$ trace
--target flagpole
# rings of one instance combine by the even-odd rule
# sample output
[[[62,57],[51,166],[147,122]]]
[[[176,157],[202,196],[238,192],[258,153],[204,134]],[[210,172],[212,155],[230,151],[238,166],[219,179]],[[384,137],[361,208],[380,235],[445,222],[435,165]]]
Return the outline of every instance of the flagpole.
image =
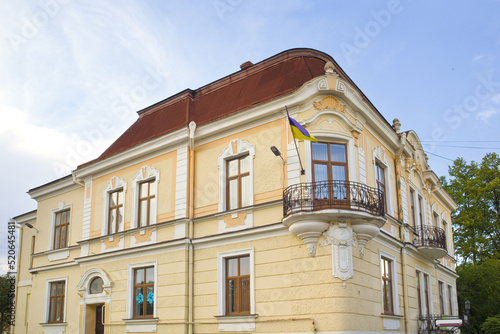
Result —
[[[301,170],[301,175],[305,175],[305,171],[302,165],[300,156],[297,145],[295,137],[293,131],[291,131],[292,133],[292,135],[295,146],[299,161]],[[288,110],[286,105],[285,104],[286,112],[287,112],[287,116],[289,124],[290,125],[290,118]]]

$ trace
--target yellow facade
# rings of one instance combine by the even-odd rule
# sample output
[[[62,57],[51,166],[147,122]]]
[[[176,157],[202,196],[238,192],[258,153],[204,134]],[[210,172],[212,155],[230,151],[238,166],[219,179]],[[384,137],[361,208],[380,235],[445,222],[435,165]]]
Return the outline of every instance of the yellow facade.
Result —
[[[429,315],[459,316],[456,301],[456,278],[450,214],[456,205],[442,189],[436,176],[429,168],[417,135],[412,131],[400,132],[396,119],[392,127],[364,98],[362,94],[329,56],[315,50],[288,50],[292,59],[311,55],[322,61],[323,71],[294,90],[196,126],[196,118],[191,124],[79,167],[69,176],[29,191],[38,204],[37,211],[14,218],[22,226],[19,273],[16,292],[17,310],[15,333],[101,333],[97,327],[101,315],[102,333],[147,332],[170,333],[340,333],[418,333]],[[309,141],[294,141],[284,110],[286,104],[293,118],[300,122],[319,142],[345,146],[345,180],[340,187],[344,197],[333,201],[334,186],[319,182],[320,164],[313,157],[317,146]],[[59,213],[70,212],[68,243],[62,247],[54,247]],[[281,54],[254,66],[254,72],[233,74],[235,81],[269,71],[268,64],[280,64],[289,60]],[[50,290],[54,282],[64,282],[62,311],[51,310],[51,301],[60,298]],[[249,167],[240,162],[240,183],[230,183],[229,162],[244,158]],[[147,267],[154,273],[148,290],[134,279]],[[231,259],[242,261],[239,278],[232,280],[228,270]],[[210,92],[232,84],[222,80],[203,88]],[[121,208],[113,209],[110,193],[121,193]],[[111,232],[114,214],[121,217],[116,232]],[[381,181],[385,190],[385,205],[376,187]],[[148,184],[151,200],[145,200],[143,184]],[[91,286],[96,279],[103,280],[96,293]],[[272,153],[269,146],[276,146],[283,159]],[[377,197],[369,203],[368,191],[376,191]],[[291,197],[290,189],[305,189]],[[232,313],[232,297],[239,304]],[[239,199],[245,205],[228,206]],[[384,205],[382,214],[372,211]],[[140,217],[147,211],[150,221]],[[320,199],[319,188],[327,189]],[[300,163],[306,171],[300,174]]]

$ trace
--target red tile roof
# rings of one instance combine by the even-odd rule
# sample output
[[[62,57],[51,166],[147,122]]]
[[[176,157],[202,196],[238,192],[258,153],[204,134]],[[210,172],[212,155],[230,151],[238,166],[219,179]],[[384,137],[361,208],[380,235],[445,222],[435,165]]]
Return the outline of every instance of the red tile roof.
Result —
[[[312,49],[292,49],[278,54],[256,64],[246,63],[241,70],[193,91],[188,89],[157,103],[138,112],[140,118],[128,129],[106,150],[96,159],[78,167],[79,168],[111,156],[115,154],[188,125],[190,121],[195,121],[198,126],[202,125],[280,96],[295,91],[306,82],[314,78],[325,74],[324,66],[327,61],[331,61],[339,75],[356,87],[343,71],[329,55]]]

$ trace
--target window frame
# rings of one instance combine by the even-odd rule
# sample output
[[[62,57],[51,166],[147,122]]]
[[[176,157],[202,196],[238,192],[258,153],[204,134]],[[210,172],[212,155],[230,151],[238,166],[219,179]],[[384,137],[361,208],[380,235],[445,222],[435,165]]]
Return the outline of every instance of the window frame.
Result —
[[[160,175],[159,171],[152,167],[148,165],[140,167],[141,168],[132,181],[132,185],[133,197],[132,207],[131,228],[136,228],[149,226],[153,225],[157,223],[157,217],[158,201],[160,197],[158,185],[160,181]],[[153,181],[151,186],[153,186],[155,191],[155,200],[151,203],[150,212],[150,219],[147,221],[150,223],[144,226],[140,226],[139,212],[140,210],[139,202],[140,194],[140,185],[145,182],[150,182],[148,181]]]
[[[440,280],[438,280],[438,293],[439,303],[441,315],[446,315],[445,298],[445,294],[444,287],[445,285],[444,281]]]
[[[45,304],[44,319],[46,324],[60,324],[66,322],[67,296],[67,289],[68,285],[67,283],[68,277],[57,277],[59,278],[46,279],[46,297]],[[64,282],[64,295],[58,295],[54,298],[62,298],[62,305],[61,310],[62,314],[61,321],[52,321],[51,302],[54,297],[51,293],[51,288],[53,283],[55,284]]]
[[[419,316],[429,315],[433,314],[433,309],[432,288],[430,280],[431,276],[429,272],[419,267],[416,267],[417,277],[417,283],[416,285],[417,293],[419,293],[421,304],[420,302],[422,312]]]
[[[412,188],[410,186],[410,208],[412,220],[412,227],[415,228],[416,228],[417,224],[416,219],[416,208],[415,201],[416,191]]]
[[[250,316],[255,314],[255,274],[254,269],[255,265],[254,260],[254,248],[243,249],[218,253],[217,257],[218,261],[218,316]],[[226,275],[226,260],[232,258],[249,255],[250,277],[250,313],[227,314],[227,298]]]
[[[387,176],[387,167],[380,162],[381,161],[376,160],[375,163],[375,173],[376,187],[378,191],[382,188],[383,192],[384,206],[385,213],[389,211],[387,209],[388,207]],[[382,174],[382,178],[380,178],[380,174]],[[379,172],[382,171],[382,173]]]
[[[154,318],[154,309],[155,305],[153,300],[153,314],[147,315],[147,300],[143,297],[142,309],[143,315],[138,317],[136,314],[136,305],[135,301],[136,297],[135,293],[137,288],[142,288],[142,296],[146,296],[145,292],[149,287],[153,287],[153,296],[157,295],[156,294],[155,289],[156,278],[153,283],[146,283],[147,273],[147,269],[153,269],[153,276],[155,271],[155,266],[144,266],[146,267],[133,268],[133,300],[132,298],[133,307],[132,314],[134,319]],[[135,279],[138,271],[144,271],[144,284],[136,284]]]
[[[381,277],[382,281],[382,286],[383,306],[384,314],[388,314],[393,315],[394,313],[394,307],[393,284],[393,261],[382,255],[381,260],[381,267],[382,273]],[[386,288],[388,282],[389,289]],[[387,268],[388,272],[385,271],[385,268]],[[388,303],[390,298],[390,304]]]
[[[381,295],[381,306],[383,315],[399,315],[399,303],[398,282],[397,263],[397,259],[394,255],[387,253],[383,251],[379,251],[380,281]],[[391,282],[391,288],[392,306],[393,310],[392,313],[387,313],[385,309],[384,290],[384,280],[383,278],[384,274],[384,270],[381,265],[383,259],[389,260],[391,275],[392,273]]]
[[[152,219],[151,215],[153,214],[153,207],[155,203],[158,199],[157,198],[156,188],[155,193],[151,196],[151,190],[155,185],[156,181],[153,177],[153,179],[146,180],[142,182],[138,183],[138,200],[137,223],[138,227],[144,227],[152,225]],[[146,221],[144,225],[142,225],[141,215],[142,215],[141,209],[142,205],[141,204],[145,201],[146,203],[146,208],[147,212],[146,217]],[[144,184],[148,185],[147,187],[148,193],[145,197],[144,195],[143,197],[142,190]],[[156,201],[153,204],[152,201]]]
[[[249,159],[247,162],[250,168],[250,158],[248,152],[247,153],[226,159],[225,161],[226,165],[226,206],[228,210],[234,210],[242,208],[242,196],[243,198],[242,179],[246,177],[250,178],[250,170],[247,172],[241,173],[241,161],[246,158]],[[230,198],[231,194],[230,189],[230,181],[234,181],[232,180],[237,180],[237,204],[235,208],[230,208]],[[229,164],[233,161],[238,161],[238,170],[237,174],[233,176],[229,176]],[[248,188],[246,191],[248,192]]]
[[[447,300],[448,312],[447,312],[449,316],[454,316],[454,302],[455,304],[454,295],[454,286],[448,283],[447,284]]]
[[[248,154],[249,156],[249,188],[248,190],[249,206],[253,206],[254,202],[254,169],[255,145],[241,139],[233,139],[229,143],[218,157],[219,179],[219,198],[218,211],[220,212],[229,211],[227,177],[226,179],[227,172],[227,161]],[[239,210],[238,208],[233,210]]]
[[[128,182],[117,176],[113,176],[110,180],[103,191],[103,203],[104,201],[103,216],[102,235],[108,235],[120,232],[122,232],[124,229],[126,210],[127,183]],[[111,233],[110,226],[110,221],[109,217],[110,211],[110,194],[115,192],[122,192],[122,221],[121,225],[118,225],[115,232]]]
[[[117,217],[121,208],[123,213],[122,216],[122,224],[124,221],[124,193],[123,189],[118,189],[107,193],[109,194],[108,195],[108,211],[107,228],[108,234],[111,234],[119,232],[123,230],[124,229],[120,228],[120,223],[119,223],[117,218],[115,219],[115,232],[111,233],[111,215],[112,211],[115,211],[115,217]],[[117,195],[117,204],[113,206],[111,206],[111,197],[116,193]],[[122,200],[121,204],[120,202],[120,197]]]
[[[241,280],[248,278],[250,281],[250,271],[248,275],[241,275],[241,258],[248,258],[250,264],[249,254],[243,254],[237,256],[225,258],[225,279],[226,301],[226,306],[225,315],[232,315],[230,316],[239,315],[249,315],[251,310],[245,311],[241,311],[242,301],[242,293]],[[236,300],[236,312],[230,312],[228,308],[229,308],[229,288],[228,284],[230,280],[236,280],[237,284],[236,293],[237,293]],[[228,276],[228,269],[229,261],[237,258],[237,268],[238,272],[236,276]],[[248,299],[250,299],[250,291],[248,291]]]
[[[157,317],[157,305],[158,297],[157,299],[158,283],[158,269],[157,260],[153,261],[131,264],[128,265],[128,280],[127,303],[126,309],[127,314],[127,318],[131,320],[148,319],[153,319]],[[153,312],[153,316],[147,316],[135,317],[135,288],[134,290],[135,282],[135,269],[148,268],[153,266],[154,270],[154,280],[153,289],[154,293]]]
[[[53,211],[51,239],[50,241],[51,245],[48,249],[54,250],[58,250],[68,248],[70,243],[69,240],[70,236],[71,214],[71,206],[67,206]],[[61,248],[61,239],[59,235],[59,247],[56,247],[56,236],[58,228],[60,233],[61,231],[63,224],[66,228],[65,245]],[[66,216],[68,221],[66,223],[57,225],[57,216],[63,213],[66,212]]]

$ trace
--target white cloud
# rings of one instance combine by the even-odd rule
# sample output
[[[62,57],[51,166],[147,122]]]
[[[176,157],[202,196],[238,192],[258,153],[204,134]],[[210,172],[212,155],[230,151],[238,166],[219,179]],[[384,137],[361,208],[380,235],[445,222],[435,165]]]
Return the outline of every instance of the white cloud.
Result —
[[[473,61],[477,61],[483,58],[485,56],[483,55],[477,55],[471,60]]]
[[[500,111],[500,110],[496,109],[490,109],[483,111],[479,112],[476,116],[476,119],[479,119],[483,121],[484,122],[488,122],[491,117],[499,113]]]

